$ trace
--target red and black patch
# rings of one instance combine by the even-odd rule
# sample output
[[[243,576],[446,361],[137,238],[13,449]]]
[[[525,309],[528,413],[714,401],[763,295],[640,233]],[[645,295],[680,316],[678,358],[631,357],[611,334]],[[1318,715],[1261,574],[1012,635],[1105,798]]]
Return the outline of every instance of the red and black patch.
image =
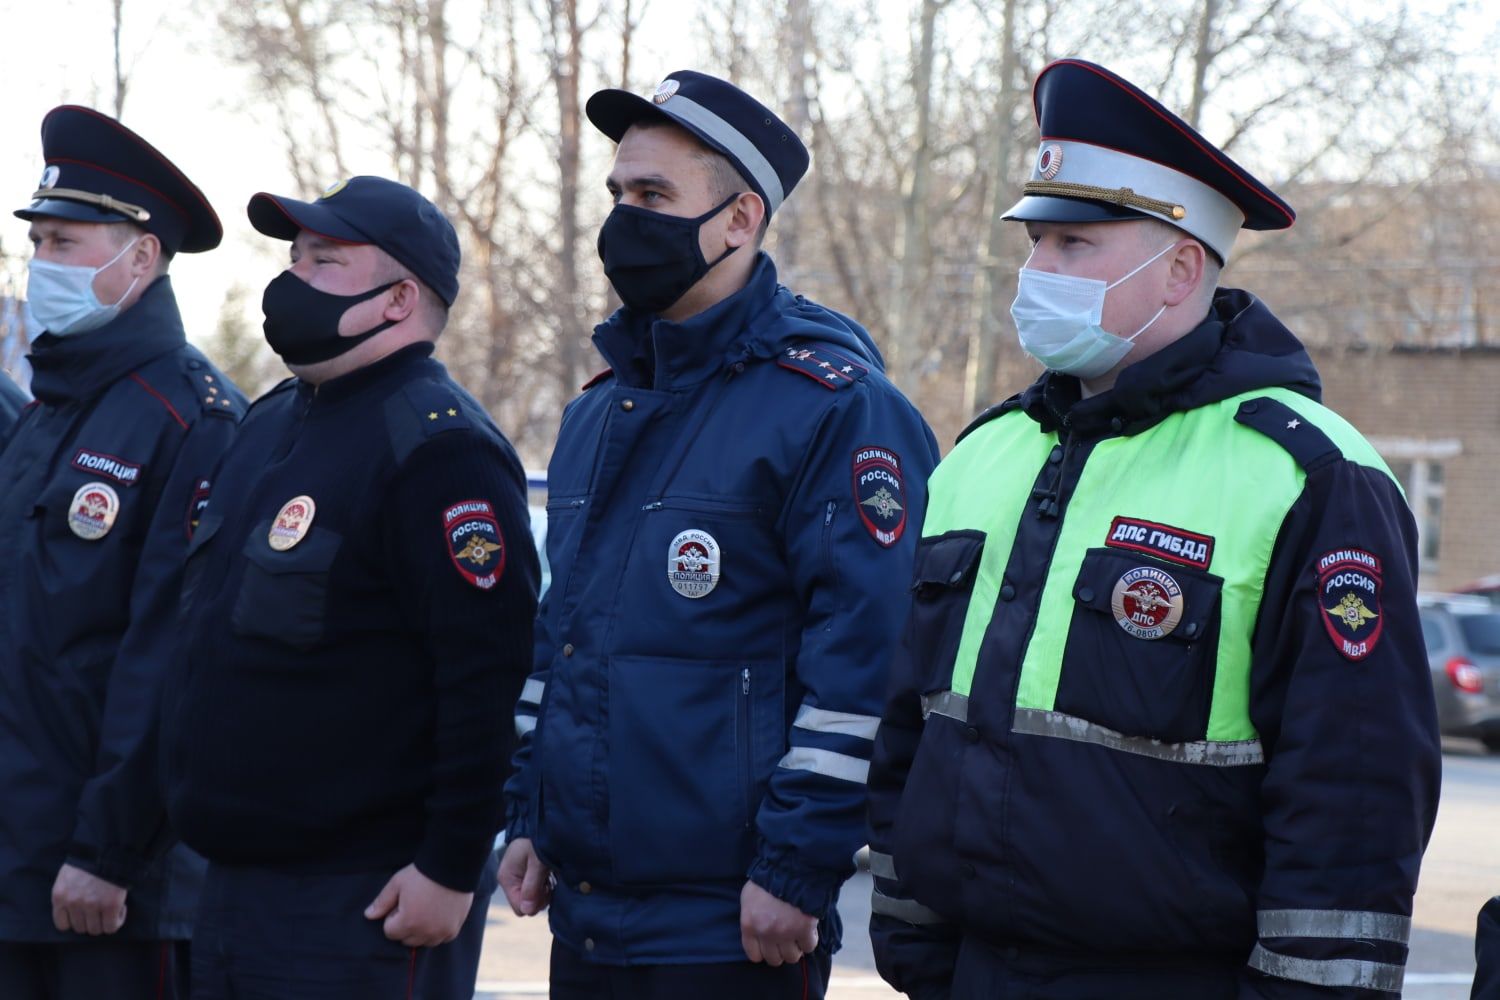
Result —
[[[888,449],[876,446],[857,448],[853,456],[853,488],[855,503],[861,522],[877,543],[888,548],[895,545],[902,537],[907,523],[907,500],[899,455]]]
[[[1380,600],[1382,584],[1381,562],[1375,555],[1359,549],[1342,549],[1326,553],[1317,560],[1318,596],[1324,625],[1335,647],[1343,657],[1352,661],[1362,661],[1373,652],[1383,632],[1383,613]]]
[[[185,527],[187,538],[191,540],[197,528],[202,515],[208,504],[211,490],[211,481],[207,479],[199,479],[196,483],[187,510]]]
[[[1104,545],[1148,554],[1164,560],[1188,567],[1207,570],[1211,562],[1214,544],[1213,537],[1170,526],[1140,519],[1116,516],[1111,525]]]
[[[506,554],[502,535],[490,503],[482,500],[469,500],[450,506],[443,514],[444,529],[451,559],[461,575],[472,585],[483,590],[491,589],[498,583],[503,572]]]
[[[111,455],[83,448],[78,448],[71,462],[73,467],[94,474],[103,476],[125,486],[133,486],[138,482],[142,467]]]

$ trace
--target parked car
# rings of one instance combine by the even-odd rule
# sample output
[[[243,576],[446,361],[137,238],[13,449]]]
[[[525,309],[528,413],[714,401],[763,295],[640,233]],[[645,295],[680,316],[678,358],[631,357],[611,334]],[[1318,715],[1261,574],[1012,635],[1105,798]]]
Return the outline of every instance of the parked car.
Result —
[[[1478,737],[1491,752],[1500,753],[1500,607],[1480,596],[1457,594],[1424,594],[1418,596],[1419,612],[1435,690],[1440,728],[1443,734]]]

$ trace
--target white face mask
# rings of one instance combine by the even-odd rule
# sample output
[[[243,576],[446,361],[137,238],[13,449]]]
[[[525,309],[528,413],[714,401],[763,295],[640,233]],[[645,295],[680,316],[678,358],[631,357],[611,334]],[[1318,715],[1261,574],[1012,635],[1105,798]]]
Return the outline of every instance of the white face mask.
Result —
[[[61,336],[94,330],[115,318],[120,311],[120,305],[141,280],[136,278],[123,295],[113,304],[101,304],[93,289],[93,278],[120,260],[139,240],[138,236],[108,262],[96,268],[33,259],[28,267],[27,304],[36,323],[28,328],[29,340],[34,341],[43,332]]]
[[[1113,369],[1130,351],[1134,340],[1164,314],[1165,305],[1143,326],[1127,339],[1101,329],[1102,314],[1107,292],[1137,274],[1177,245],[1173,242],[1114,283],[1041,271],[1026,267],[1020,269],[1017,294],[1010,311],[1024,350],[1050,369],[1086,378],[1095,378]]]

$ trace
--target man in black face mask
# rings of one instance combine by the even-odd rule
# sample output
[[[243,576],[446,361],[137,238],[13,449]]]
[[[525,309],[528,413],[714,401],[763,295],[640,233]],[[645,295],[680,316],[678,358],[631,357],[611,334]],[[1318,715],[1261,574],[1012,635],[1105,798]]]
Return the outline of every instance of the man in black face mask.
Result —
[[[589,119],[619,145],[607,186],[617,203],[598,236],[604,271],[626,306],[596,329],[594,342],[611,367],[566,410],[549,471],[549,554],[554,578],[540,616],[535,669],[517,708],[518,772],[507,789],[509,822],[501,885],[518,914],[551,910],[553,1000],[594,998],[760,1000],[822,997],[840,932],[835,903],[863,836],[866,773],[936,446],[921,417],[883,375],[880,354],[856,322],[786,291],[759,245],[767,221],[805,171],[809,156],[797,137],[769,109],[729,84],[699,73],[677,72],[649,100],[621,91],[598,92],[587,104]]]
[[[310,203],[260,193],[249,204],[250,221],[264,234],[291,241],[291,267],[267,286],[263,301],[266,338],[296,374],[257,402],[216,478],[188,555],[175,681],[164,712],[163,764],[169,811],[184,840],[209,859],[193,968],[193,995],[201,1000],[360,1000],[381,995],[466,1000],[472,995],[501,812],[498,784],[511,746],[504,715],[519,693],[529,663],[539,570],[529,535],[523,470],[511,446],[479,406],[430,355],[458,290],[459,249],[453,228],[431,203],[404,184],[357,176]]]

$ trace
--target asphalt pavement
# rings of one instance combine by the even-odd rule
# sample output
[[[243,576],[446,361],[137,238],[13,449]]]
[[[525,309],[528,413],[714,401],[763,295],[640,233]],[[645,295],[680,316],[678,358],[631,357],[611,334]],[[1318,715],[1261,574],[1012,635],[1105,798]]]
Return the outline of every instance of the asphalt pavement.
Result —
[[[1443,787],[1437,823],[1423,866],[1414,911],[1414,926],[1404,996],[1413,1000],[1468,1000],[1474,969],[1473,938],[1477,912],[1488,898],[1500,892],[1500,755],[1488,755],[1477,741],[1445,740]],[[517,919],[499,897],[491,911],[476,1000],[519,1000],[546,996],[547,959],[550,943],[545,918]],[[860,873],[841,892],[840,912],[845,924],[845,945],[835,958],[829,1000],[890,1000],[898,996],[876,976],[867,933],[870,892],[869,877]]]

